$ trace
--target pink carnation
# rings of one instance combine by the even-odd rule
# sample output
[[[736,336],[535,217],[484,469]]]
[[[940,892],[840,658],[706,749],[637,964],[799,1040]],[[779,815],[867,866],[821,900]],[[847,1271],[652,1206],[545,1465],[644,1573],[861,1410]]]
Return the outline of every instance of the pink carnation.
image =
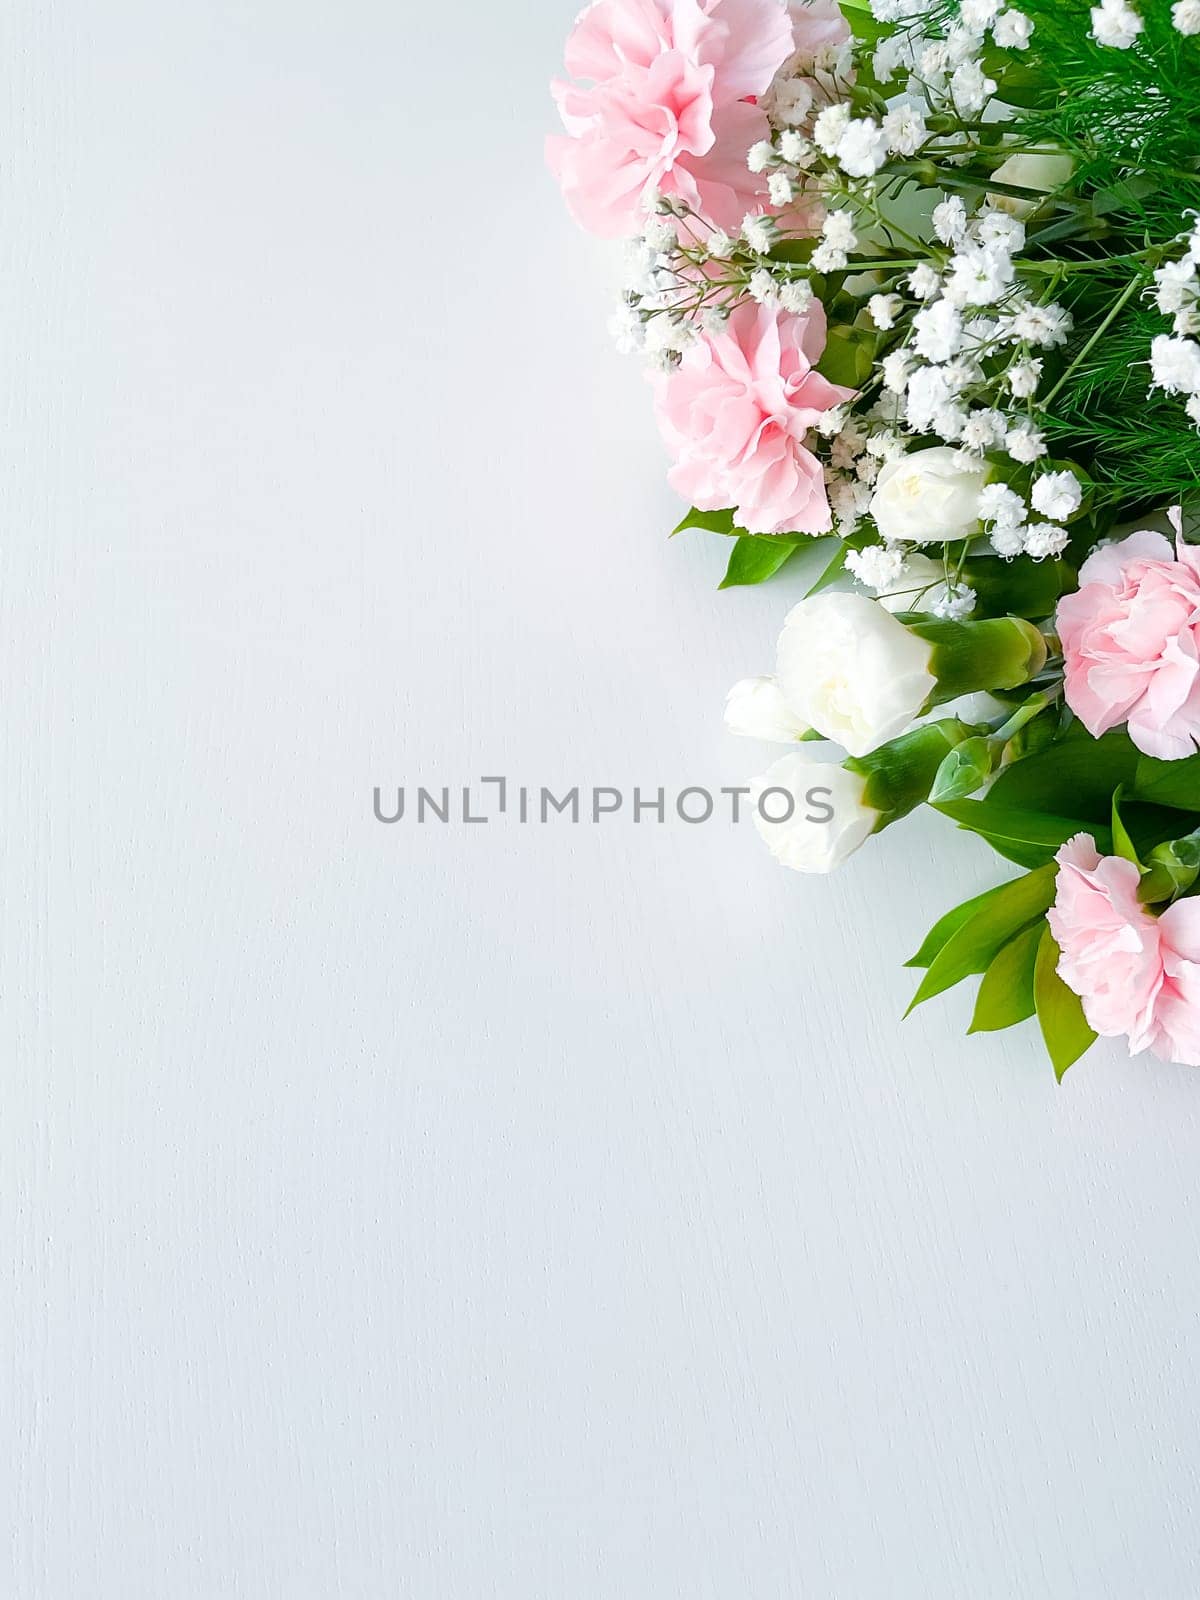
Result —
[[[1101,857],[1091,836],[1080,833],[1063,845],[1056,857],[1060,865],[1055,905],[1047,916],[1061,953],[1058,970],[1065,983],[1080,997],[1088,1023],[1095,1032],[1106,1037],[1128,1036],[1131,1055],[1150,1048],[1157,1057],[1187,1065],[1200,1065],[1200,898],[1181,899],[1156,917],[1137,901],[1138,868],[1120,856]]]
[[[696,507],[707,510],[734,507],[737,523],[751,532],[827,532],[832,524],[821,464],[804,443],[821,413],[853,397],[854,391],[829,382],[812,369],[825,346],[826,322],[821,303],[815,300],[804,314],[794,315],[747,301],[736,307],[722,332],[706,334],[689,346],[676,369],[653,374],[660,427],[676,462],[670,474],[670,484]]]
[[[736,231],[746,214],[765,209],[766,180],[746,168],[749,147],[771,134],[765,113],[752,101],[767,91],[777,71],[793,53],[795,42],[789,12],[775,0],[598,0],[581,15],[567,45],[566,67],[573,78],[590,81],[591,88],[560,82],[552,86],[567,134],[547,141],[547,157],[576,220],[595,233],[612,238],[640,231],[647,208],[660,193],[681,198],[711,224]]]
[[[1126,720],[1132,742],[1146,754],[1171,761],[1193,755],[1200,741],[1200,550],[1179,540],[1174,551],[1163,534],[1139,530],[1118,543],[1098,549],[1081,567],[1079,590],[1060,601],[1056,620],[1065,660],[1065,693],[1068,704],[1095,737]]]

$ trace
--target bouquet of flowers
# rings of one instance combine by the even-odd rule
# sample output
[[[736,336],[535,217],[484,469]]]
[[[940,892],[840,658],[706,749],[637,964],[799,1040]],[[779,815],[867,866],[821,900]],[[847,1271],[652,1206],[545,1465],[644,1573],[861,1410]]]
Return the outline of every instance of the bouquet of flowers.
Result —
[[[1200,0],[857,0],[594,0],[570,34],[566,80],[553,86],[565,130],[547,154],[573,216],[592,232],[628,240],[628,279],[613,324],[621,346],[645,354],[675,487],[691,506],[679,524],[730,540],[726,585],[762,583],[819,540],[821,576],[785,617],[773,674],[737,683],[725,708],[731,731],[781,743],[820,740],[842,747],[821,762],[798,748],[775,762],[754,786],[758,831],[784,866],[822,873],[923,803],[981,837],[1021,874],[947,912],[910,962],[924,972],[913,1005],[979,975],[972,1030],[997,1030],[1036,1016],[1059,1078],[1100,1033],[1173,1061],[1200,1066],[1200,546],[1188,541],[1200,495]]]

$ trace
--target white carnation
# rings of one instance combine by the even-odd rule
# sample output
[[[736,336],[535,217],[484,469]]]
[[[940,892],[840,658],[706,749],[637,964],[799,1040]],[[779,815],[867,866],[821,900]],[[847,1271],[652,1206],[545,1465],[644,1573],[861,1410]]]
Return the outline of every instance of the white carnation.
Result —
[[[902,625],[875,601],[861,595],[822,593],[799,602],[788,615],[779,642],[776,674],[784,697],[800,717],[825,736],[837,741],[852,755],[861,756],[904,731],[923,710],[937,682],[929,669],[933,648]]]
[[[1172,9],[1172,22],[1179,33],[1189,36],[1200,34],[1200,0],[1177,0]]]
[[[789,743],[800,738],[808,731],[806,726],[794,713],[781,692],[774,677],[755,677],[741,680],[732,687],[726,699],[724,718],[726,728],[734,734],[774,742]]]
[[[810,761],[798,752],[783,757],[752,783],[753,820],[760,836],[778,863],[794,870],[811,873],[828,873],[854,853],[880,824],[880,814],[865,803],[866,778],[837,764]]]
[[[975,464],[965,465],[961,452],[941,446],[914,452],[887,464],[881,472],[869,508],[882,536],[888,540],[903,540],[918,543],[951,540],[970,536],[978,529],[980,492],[984,486],[984,468]]]

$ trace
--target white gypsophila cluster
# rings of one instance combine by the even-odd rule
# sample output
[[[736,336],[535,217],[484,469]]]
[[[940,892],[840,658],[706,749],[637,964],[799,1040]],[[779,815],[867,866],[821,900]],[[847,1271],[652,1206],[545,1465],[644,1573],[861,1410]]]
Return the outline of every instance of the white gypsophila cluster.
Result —
[[[845,561],[846,568],[859,583],[879,594],[895,589],[904,577],[907,567],[905,552],[901,548],[884,544],[868,545],[862,550],[847,550]]]
[[[976,592],[966,583],[961,581],[943,583],[927,597],[926,604],[934,616],[950,620],[962,620],[974,611],[976,604]]]
[[[1036,560],[1057,556],[1066,548],[1069,536],[1062,524],[1078,512],[1083,502],[1083,487],[1073,472],[1063,470],[1043,474],[1034,481],[1028,502],[1010,486],[997,482],[987,483],[980,492],[978,504],[980,520],[984,524],[994,551],[1007,560],[1025,554]],[[1031,507],[1043,520],[1030,522]]]
[[[1126,49],[1131,47],[1144,28],[1144,22],[1135,9],[1125,0],[1101,0],[1100,4],[1090,10],[1091,33],[1098,43],[1107,47]]]
[[[1200,222],[1199,218],[1184,241],[1183,253],[1179,259],[1163,263],[1154,273],[1154,296],[1159,311],[1172,317],[1173,333],[1157,335],[1151,342],[1150,357],[1152,387],[1183,397],[1187,414],[1200,430],[1200,342],[1195,336],[1200,334]]]

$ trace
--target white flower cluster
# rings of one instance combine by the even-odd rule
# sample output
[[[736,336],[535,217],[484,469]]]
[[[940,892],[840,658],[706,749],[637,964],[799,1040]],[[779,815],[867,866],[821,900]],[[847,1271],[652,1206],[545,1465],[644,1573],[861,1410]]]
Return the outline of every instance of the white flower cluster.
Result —
[[[972,219],[957,196],[939,203],[932,216],[935,233],[953,252],[943,273],[930,263],[919,265],[907,278],[906,287],[921,306],[912,314],[909,341],[885,355],[880,366],[884,390],[897,397],[908,429],[915,435],[933,435],[976,458],[1001,450],[1024,466],[1046,454],[1044,438],[1029,414],[1012,415],[1007,408],[1012,400],[1031,402],[1041,376],[1042,360],[1030,352],[1064,344],[1071,327],[1070,315],[1054,302],[1035,302],[1018,279],[1014,259],[1024,243],[1024,224],[1005,212],[988,207]],[[882,332],[893,328],[903,311],[900,295],[872,295],[867,311]]]
[[[1122,49],[1130,49],[1144,29],[1144,20],[1137,10],[1125,0],[1100,0],[1100,4],[1090,10],[1092,36],[1103,46]],[[1186,36],[1200,35],[1200,0],[1176,0],[1171,9],[1172,23],[1177,31]]]
[[[1083,497],[1082,485],[1072,471],[1062,470],[1043,474],[1034,480],[1028,502],[1011,487],[998,482],[987,483],[979,494],[979,514],[989,533],[990,543],[997,554],[1009,560],[1023,553],[1037,560],[1060,555],[1066,547],[1070,536],[1062,525],[1081,508]],[[1044,520],[1030,521],[1031,510]]]
[[[1173,333],[1159,335],[1152,339],[1150,357],[1153,388],[1160,388],[1167,393],[1185,396],[1187,414],[1200,430],[1200,343],[1195,336],[1200,333],[1200,220],[1197,220],[1190,235],[1186,238],[1184,252],[1180,259],[1164,263],[1154,273],[1154,292],[1158,310],[1173,318]]]

